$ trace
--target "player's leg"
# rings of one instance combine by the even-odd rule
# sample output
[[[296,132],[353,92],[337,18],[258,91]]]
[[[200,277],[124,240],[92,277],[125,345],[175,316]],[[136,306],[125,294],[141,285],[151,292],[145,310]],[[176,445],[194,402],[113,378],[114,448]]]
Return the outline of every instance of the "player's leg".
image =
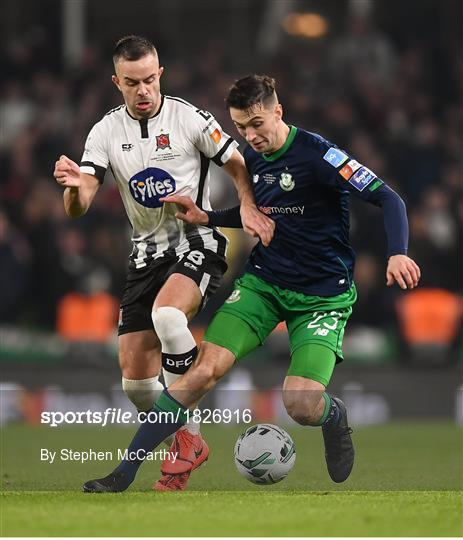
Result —
[[[156,404],[176,415],[183,414],[196,406],[198,402],[229,370],[235,362],[235,355],[230,351],[212,343],[202,342],[198,356],[193,366],[182,376],[170,386]],[[209,454],[203,455],[204,448],[192,444],[188,444],[194,451],[189,453],[181,446],[184,442],[192,437],[183,427],[176,432],[174,444],[171,448],[171,459],[167,459],[162,463],[161,470],[163,474],[160,480],[154,485],[154,489],[160,491],[178,491],[186,488],[191,472],[202,464],[207,458]]]
[[[155,405],[154,412],[170,413],[170,417],[165,416],[154,423],[147,422],[141,425],[128,448],[128,459],[122,461],[120,465],[107,477],[87,482],[84,486],[84,491],[93,492],[110,492],[123,491],[131,484],[146,453],[152,450],[167,436],[178,430],[188,419],[188,408],[194,406],[203,395],[233,366],[234,362],[261,344],[263,340],[280,320],[267,299],[262,298],[258,293],[241,286],[238,279],[238,287],[226,303],[220,308],[206,332],[198,357],[189,371],[162,393]],[[240,302],[241,309],[237,310],[231,305]],[[258,323],[260,334],[251,326]]]
[[[168,271],[163,284],[155,298],[151,315],[154,327],[162,346],[162,367],[166,386],[169,386],[188,370],[196,357],[197,349],[196,343],[187,324],[205,304],[210,296],[214,294],[220,285],[223,274],[227,268],[225,261],[216,254],[208,250],[194,250],[178,257]],[[199,426],[189,425],[188,429],[193,433],[198,433]]]
[[[162,366],[165,385],[169,387],[190,368],[197,355],[197,348],[195,340],[188,326],[189,322],[201,308],[210,296],[217,290],[226,267],[224,261],[215,254],[207,250],[194,250],[182,256],[170,269],[166,280],[155,299],[152,314],[153,325],[162,345]],[[155,489],[163,490],[172,484],[170,475],[183,473],[182,484],[175,482],[176,489],[185,489],[189,475],[178,469],[184,463],[189,463],[193,459],[190,472],[197,468],[208,459],[209,451],[208,446],[200,434],[200,423],[189,419],[186,424],[175,436],[169,456],[177,455],[176,459],[166,458],[161,466],[162,478],[154,485]]]
[[[162,384],[158,379],[161,365],[161,345],[155,334],[152,330],[144,330],[142,331],[127,333],[119,336],[119,360],[122,376],[122,387],[127,396],[139,411],[148,411],[150,410],[164,388]]]
[[[206,331],[196,360],[191,368],[164,392],[185,408],[190,409],[195,406],[233,366],[235,361],[240,359],[261,345],[261,340],[248,323],[241,318],[229,313],[223,305],[217,312]]]
[[[119,360],[122,376],[122,388],[139,412],[149,412],[164,389],[159,379],[161,363],[161,343],[154,331],[151,314],[153,300],[160,287],[160,281],[166,274],[165,264],[155,264],[139,269],[130,267],[127,275],[124,293],[121,304],[118,328],[119,340]],[[171,437],[164,441],[170,446],[172,442]],[[104,486],[100,486],[102,490],[111,491]],[[84,486],[91,485],[93,481],[89,481]],[[85,487],[84,491],[94,491]]]
[[[261,344],[260,339],[247,323],[232,315],[219,312],[214,318],[205,335],[196,361],[188,371],[168,388],[157,402],[157,406],[176,415],[185,413],[186,409],[193,409],[201,399],[231,368],[236,360],[244,356]],[[180,454],[175,461],[175,468],[167,459],[162,466],[163,477],[155,485],[155,489],[162,491],[184,490],[192,468],[197,467],[198,460],[197,456],[187,456]],[[176,439],[184,431],[180,428],[176,434]],[[179,451],[176,447],[172,451]]]
[[[249,314],[243,313],[238,318],[235,314],[235,308],[229,313],[227,302],[218,312],[209,326],[204,337],[202,348],[207,354],[200,355],[193,369],[188,370],[184,376],[175,385],[169,385],[169,393],[181,393],[173,396],[183,404],[189,407],[198,401],[217,381],[225,373],[218,369],[217,360],[228,370],[231,358],[238,359],[244,356],[261,344],[261,339],[251,327],[248,319]],[[186,445],[184,439],[188,442],[192,437],[180,429],[176,435],[171,455],[175,452],[180,452],[175,460],[167,458],[163,463],[161,469],[164,475],[159,482],[154,485],[156,490],[175,490],[184,489],[188,476],[188,472],[183,470],[186,463],[191,462],[191,471],[196,468],[206,460],[201,453],[201,447],[192,444]],[[252,304],[254,311],[260,305],[254,294],[248,291],[244,295],[244,305]],[[272,316],[270,322],[267,322],[267,335],[279,321]],[[199,456],[194,461],[192,452],[182,451],[182,443],[185,449],[189,447]],[[196,388],[200,390],[191,394],[191,390]],[[189,423],[194,422],[190,418]]]
[[[233,366],[235,359],[234,354],[226,349],[211,343],[206,343],[205,347],[201,347],[197,360],[190,370],[178,380],[171,385],[172,396],[166,388],[158,399],[151,413],[150,421],[141,424],[126,452],[126,457],[115,470],[106,477],[88,481],[83,486],[84,492],[118,492],[126,490],[134,480],[136,474],[146,455],[154,449],[162,440],[176,432],[185,424],[188,418],[188,407],[193,405]],[[184,458],[180,459],[184,472],[173,475],[167,484],[167,490],[180,489],[174,485],[183,482],[183,475],[190,475],[193,459]],[[153,413],[157,418],[152,418]]]
[[[122,376],[122,387],[127,396],[139,411],[149,411],[164,388],[159,379],[161,364],[161,344],[154,331],[151,315],[152,303],[160,287],[166,271],[166,264],[153,261],[151,265],[138,269],[131,266],[128,270],[124,292],[121,304],[118,329],[119,341],[119,360]]]
[[[200,308],[203,298],[199,287],[191,278],[175,272],[169,277],[157,296],[153,307],[152,318],[154,327],[162,345],[162,363],[164,380],[167,387],[171,387],[181,376],[187,372],[197,355],[197,346],[188,324]],[[161,466],[162,478],[153,485],[155,490],[171,490],[174,485],[178,489],[185,489],[188,480],[189,474],[207,460],[209,453],[209,448],[200,433],[200,423],[190,419],[176,434],[169,453]],[[171,477],[183,473],[181,485]],[[185,464],[189,464],[189,471],[184,470]]]
[[[352,430],[348,425],[347,413],[345,405],[339,398],[335,397],[324,391],[324,386],[317,381],[296,377],[288,376],[285,381],[284,394],[286,394],[285,403],[288,413],[295,421],[302,425],[321,426],[325,445],[325,457],[329,474],[334,483],[344,482],[349,476],[354,465],[355,452],[351,436]]]
[[[224,351],[229,351],[238,360],[260,345],[267,336],[280,320],[271,303],[265,296],[269,291],[261,289],[261,282],[253,276],[245,275],[235,283],[235,289],[230,297],[220,309],[209,326],[204,337],[204,348],[208,351],[211,344],[217,345]],[[165,476],[155,485],[155,489],[182,489],[185,475],[180,470],[184,465],[184,461],[177,459],[173,462],[165,461],[162,466],[162,470]],[[192,386],[206,390],[210,388],[217,380],[214,375],[214,366],[208,365],[207,361],[202,361],[193,372],[188,372],[188,376],[182,377],[182,383],[184,390],[190,383],[190,377],[203,377],[202,384],[196,384]],[[188,406],[192,404],[188,401],[184,401],[185,397],[181,396],[177,399]],[[176,386],[169,386],[169,393],[180,387]],[[197,401],[204,394],[194,396]]]
[[[153,307],[152,318],[154,327],[162,347],[162,367],[164,379],[167,387],[171,386],[177,379],[187,371],[195,359],[198,351],[196,342],[189,328],[189,322],[199,310],[203,299],[201,292],[197,284],[189,277],[175,272],[167,280],[156,297]],[[187,428],[193,433],[199,433],[199,426],[191,424]]]
[[[291,298],[291,308],[287,311],[291,350],[291,361],[284,387],[284,401],[289,414],[301,425],[322,426],[325,448],[325,456],[330,477],[336,482],[344,482],[352,470],[355,455],[351,435],[351,430],[348,425],[346,408],[340,399],[332,396],[325,391],[337,362],[342,361],[342,340],[347,320],[352,310],[352,305],[356,297],[355,288],[336,297],[324,298],[300,295]]]
[[[298,354],[293,356],[290,368],[284,382],[282,396],[285,407],[289,415],[294,420],[301,425],[315,426],[320,425],[324,412],[324,408],[325,402],[323,396],[326,386],[321,382],[319,378],[307,372],[305,375],[290,375],[291,370],[296,362],[299,368],[301,367],[300,362],[295,361],[296,356],[301,358],[303,354],[307,355],[305,359],[305,367],[309,363],[306,359],[319,354],[326,361],[327,371],[334,368],[335,360],[335,355],[328,349],[318,345],[312,345],[308,344],[299,349]],[[302,369],[298,369],[298,373],[301,373]]]

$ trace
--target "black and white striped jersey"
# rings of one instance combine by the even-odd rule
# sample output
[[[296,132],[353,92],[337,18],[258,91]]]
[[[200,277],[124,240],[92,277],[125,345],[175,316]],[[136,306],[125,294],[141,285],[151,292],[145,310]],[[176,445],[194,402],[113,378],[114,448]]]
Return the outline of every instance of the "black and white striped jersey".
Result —
[[[210,113],[198,109],[189,103],[176,97],[162,96],[160,109],[155,116],[149,119],[138,120],[131,117],[125,104],[109,112],[92,129],[88,135],[80,167],[82,172],[96,176],[102,183],[106,170],[110,167],[119,189],[128,217],[133,228],[131,261],[138,268],[144,267],[149,259],[161,257],[166,253],[179,254],[195,249],[209,249],[224,258],[228,239],[217,230],[209,227],[187,225],[175,217],[176,205],[160,203],[159,198],[173,194],[189,196],[204,210],[209,210],[210,177],[209,168],[211,160],[220,166],[227,162],[238,145],[221,127]]]

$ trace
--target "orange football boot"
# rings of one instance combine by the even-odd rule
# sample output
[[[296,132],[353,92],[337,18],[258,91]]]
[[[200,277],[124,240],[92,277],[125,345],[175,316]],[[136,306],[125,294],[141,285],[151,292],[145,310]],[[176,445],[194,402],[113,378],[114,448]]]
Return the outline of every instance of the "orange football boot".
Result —
[[[186,429],[181,429],[176,432],[174,440],[170,448],[169,455],[163,462],[161,466],[162,477],[154,484],[153,489],[160,491],[166,491],[185,490],[190,476],[191,472],[203,464],[208,458],[209,454],[209,450],[208,446],[200,434],[196,435],[192,434]],[[170,456],[175,455],[175,462]]]

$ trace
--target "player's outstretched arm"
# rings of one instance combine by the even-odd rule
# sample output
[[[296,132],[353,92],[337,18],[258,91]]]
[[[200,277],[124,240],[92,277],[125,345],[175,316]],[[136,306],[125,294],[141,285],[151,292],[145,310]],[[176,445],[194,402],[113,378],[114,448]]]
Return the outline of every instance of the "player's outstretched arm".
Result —
[[[66,156],[62,155],[59,160],[55,162],[54,176],[58,184],[66,188],[63,195],[64,205],[67,215],[74,218],[79,217],[87,212],[100,185],[99,180],[94,176],[80,172],[80,166]]]
[[[395,282],[403,289],[412,289],[417,286],[421,276],[421,272],[419,267],[414,260],[405,255],[400,254],[389,257],[386,273],[387,282],[387,286],[392,286]]]
[[[231,157],[223,167],[233,178],[240,202],[240,210],[243,229],[252,236],[259,237],[264,246],[268,246],[273,237],[275,226],[275,222],[259,211],[255,203],[248,172],[245,166],[243,157],[236,149]]]
[[[175,217],[189,224],[196,224],[213,227],[243,228],[240,213],[240,206],[221,210],[209,211],[204,211],[197,206],[189,196],[172,195],[167,197],[160,198],[160,201],[166,203],[174,203],[180,209],[175,213]]]

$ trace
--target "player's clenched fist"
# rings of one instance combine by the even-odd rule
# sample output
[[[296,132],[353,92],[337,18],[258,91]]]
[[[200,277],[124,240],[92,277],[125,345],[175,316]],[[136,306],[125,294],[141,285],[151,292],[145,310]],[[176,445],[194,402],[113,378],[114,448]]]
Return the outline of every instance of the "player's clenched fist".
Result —
[[[61,155],[59,160],[55,162],[54,176],[57,182],[64,187],[80,187],[81,183],[80,170],[79,165],[64,155]]]

